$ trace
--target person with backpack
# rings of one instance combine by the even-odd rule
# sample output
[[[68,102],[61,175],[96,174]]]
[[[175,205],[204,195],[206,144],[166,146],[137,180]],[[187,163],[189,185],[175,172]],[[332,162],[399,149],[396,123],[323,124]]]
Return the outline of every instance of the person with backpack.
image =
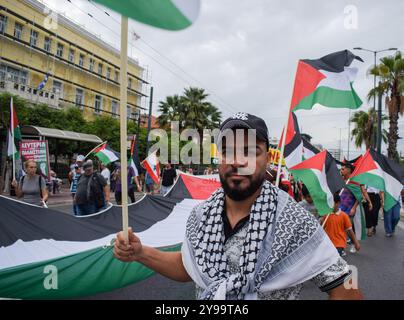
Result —
[[[94,172],[93,163],[90,159],[84,163],[83,168],[83,172],[78,179],[76,193],[74,199],[75,214],[80,216],[92,214],[97,212],[104,208],[110,200],[110,191],[107,182],[103,176],[97,172]]]
[[[48,199],[48,192],[44,178],[41,175],[37,174],[37,163],[33,160],[27,160],[24,164],[26,175],[21,177],[19,183],[15,180],[12,181],[12,185],[16,191],[17,198],[22,198],[23,201],[32,204],[40,206],[45,206]]]

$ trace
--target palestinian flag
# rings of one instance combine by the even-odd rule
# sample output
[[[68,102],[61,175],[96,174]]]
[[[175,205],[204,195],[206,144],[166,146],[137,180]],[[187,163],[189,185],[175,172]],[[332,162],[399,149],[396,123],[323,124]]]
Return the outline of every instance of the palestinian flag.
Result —
[[[303,143],[298,124],[297,120],[296,115],[292,112],[289,118],[288,126],[286,132],[285,144],[284,153],[284,159],[287,167],[289,168],[294,166],[302,161],[303,153]],[[278,147],[281,150],[284,132],[283,131],[280,139],[280,143]]]
[[[289,169],[293,176],[302,181],[307,188],[319,213],[320,216],[333,212],[334,203],[333,194],[344,187],[344,183],[336,165],[336,163],[332,156],[325,150]]]
[[[53,210],[31,205],[15,200],[0,196],[1,215],[0,224],[0,291],[0,297],[24,299],[68,299],[93,295],[97,293],[109,291],[141,281],[155,274],[152,270],[136,262],[124,263],[114,258],[112,241],[121,229],[121,207],[113,206],[102,212],[89,216],[77,217]],[[145,195],[140,201],[128,206],[130,225],[144,244],[165,251],[179,251],[184,237],[186,222],[193,207],[199,204],[218,188],[218,184],[211,183],[209,192],[203,195],[197,193],[197,190],[184,190],[199,182],[200,178],[187,177],[187,181],[180,185],[174,185],[173,189],[176,194],[185,193],[193,194],[202,200]],[[181,175],[177,181],[181,181]]]
[[[171,30],[180,30],[188,27],[195,21],[198,16],[200,7],[200,0],[145,0],[127,0],[123,1],[111,0],[94,0],[122,14],[123,15],[138,21],[159,28]]]
[[[312,157],[320,152],[320,150],[312,145],[309,141],[302,137],[303,147],[303,154],[302,159],[303,161],[308,159]]]
[[[93,151],[94,154],[103,164],[108,165],[108,164],[113,162],[119,160],[119,154],[107,146],[107,142],[104,143]]]
[[[142,161],[142,164],[153,180],[157,185],[159,183],[160,175],[160,168],[158,159],[156,153],[158,152],[156,151],[152,153],[146,158],[146,159]]]
[[[10,104],[10,128],[8,134],[8,156],[17,159],[19,158],[19,152],[17,146],[19,146],[19,142],[22,139],[21,134],[20,128],[17,116],[16,111],[13,104],[13,97],[11,97]]]
[[[354,228],[356,238],[359,240],[364,240],[367,238],[366,229],[366,224],[365,213],[364,208],[361,201],[359,201],[359,205],[357,207],[355,215],[352,220]]]
[[[360,160],[350,178],[351,181],[376,188],[384,192],[385,197],[384,210],[386,211],[392,208],[397,202],[400,196],[403,187],[404,167],[399,165],[381,154],[370,148]]]
[[[316,105],[333,108],[342,108],[357,109],[362,105],[362,101],[356,93],[352,85],[358,71],[358,68],[349,67],[354,59],[364,62],[360,57],[356,56],[348,50],[333,53],[316,60],[305,59],[299,61],[296,74],[290,110],[294,111],[302,109],[311,109]]]

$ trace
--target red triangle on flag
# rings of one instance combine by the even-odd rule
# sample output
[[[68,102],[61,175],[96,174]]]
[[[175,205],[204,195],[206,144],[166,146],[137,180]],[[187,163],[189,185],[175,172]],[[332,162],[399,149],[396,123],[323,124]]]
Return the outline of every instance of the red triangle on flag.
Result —
[[[290,110],[293,111],[293,108],[295,108],[303,98],[309,95],[314,92],[317,86],[322,79],[326,78],[325,75],[320,72],[305,62],[300,60],[297,69],[296,73],[294,86],[293,93]]]
[[[358,160],[360,161],[355,162],[356,167],[352,174],[351,173],[351,177],[373,170],[378,169],[371,155],[370,150],[367,150],[365,154]]]
[[[322,171],[324,166],[327,154],[327,150],[323,150],[323,151],[308,159],[296,165],[289,169],[290,170],[295,170],[312,169],[316,169],[320,171]]]

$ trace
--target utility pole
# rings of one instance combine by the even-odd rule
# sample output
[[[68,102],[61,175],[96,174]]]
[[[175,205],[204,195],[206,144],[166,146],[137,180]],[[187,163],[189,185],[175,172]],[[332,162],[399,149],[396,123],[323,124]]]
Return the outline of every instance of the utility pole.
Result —
[[[381,153],[381,138],[382,134],[381,129],[381,112],[382,114],[381,105],[381,96],[379,96],[378,113],[378,121],[377,134],[373,147],[376,147],[379,152]],[[358,50],[367,51],[373,53],[374,57],[374,68],[376,68],[377,64],[376,58],[377,54],[378,53],[388,51],[396,51],[399,49],[397,48],[391,48],[380,50],[371,50],[359,47],[355,47],[354,50]],[[374,96],[373,102],[374,110],[376,110],[376,96]],[[374,76],[374,90],[375,92],[376,84],[376,73]]]
[[[350,157],[350,132],[351,134],[350,130],[351,114],[351,109],[349,109],[349,113],[348,126],[348,140],[347,157],[348,161]]]
[[[153,95],[153,86],[151,86],[150,91],[149,108],[148,119],[147,136],[146,135],[147,143],[146,152],[146,156],[148,155],[149,147],[149,139],[148,139],[150,131],[151,131],[151,119],[152,113]]]
[[[382,151],[381,145],[382,143],[382,111],[381,113],[382,105],[382,95],[380,92],[378,95],[378,122],[377,133],[378,131],[377,140],[377,150],[381,155]]]

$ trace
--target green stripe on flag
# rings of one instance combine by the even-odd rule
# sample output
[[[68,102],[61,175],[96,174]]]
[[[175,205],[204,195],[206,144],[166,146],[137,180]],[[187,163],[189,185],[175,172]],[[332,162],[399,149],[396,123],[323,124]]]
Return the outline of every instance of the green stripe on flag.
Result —
[[[308,110],[312,109],[315,104],[319,104],[325,107],[336,108],[344,108],[355,109],[359,108],[362,104],[361,100],[354,90],[351,83],[352,91],[344,91],[338,90],[328,87],[319,87],[313,92],[309,95],[303,98],[296,106],[293,110],[294,111],[301,109],[304,109]]]
[[[327,195],[322,188],[319,181],[317,175],[313,171],[309,169],[303,170],[290,170],[293,174],[294,177],[300,180],[305,184],[309,191],[311,196],[320,216],[322,216],[331,213],[333,210],[333,208],[328,206]]]
[[[132,18],[143,23],[151,25],[159,28],[171,30],[180,30],[190,26],[193,23],[175,6],[171,0],[146,0],[148,1],[130,0],[121,1],[113,0],[95,0],[98,2],[130,18]]]
[[[103,164],[107,165],[111,162],[109,157],[102,152],[99,152],[94,155],[98,157],[98,158]]]
[[[63,299],[81,297],[103,292],[109,291],[129,285],[145,279],[153,275],[154,271],[137,262],[125,263],[118,260],[113,256],[113,247],[100,247],[94,249],[50,260],[27,264],[21,266],[5,269],[0,271],[0,297],[6,298],[29,299]],[[170,247],[162,248],[161,251],[179,251],[181,247],[181,243]],[[55,279],[57,282],[57,289],[52,289],[48,284],[56,284]],[[51,279],[53,274],[50,270],[57,270],[54,279]]]
[[[386,191],[384,179],[380,176],[370,173],[365,172],[355,176],[350,180],[355,181],[361,184],[367,185],[375,188],[379,190],[384,191],[384,208],[382,208],[386,211],[390,210],[397,202],[397,198],[396,200],[391,194]]]

